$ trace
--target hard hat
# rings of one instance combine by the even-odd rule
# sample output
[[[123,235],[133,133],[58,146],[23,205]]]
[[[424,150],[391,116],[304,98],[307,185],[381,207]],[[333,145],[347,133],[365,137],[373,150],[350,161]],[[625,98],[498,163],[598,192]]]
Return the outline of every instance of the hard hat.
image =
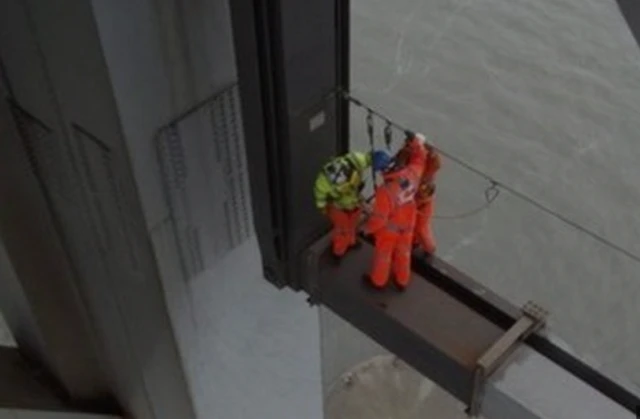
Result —
[[[425,134],[417,133],[416,133],[414,138],[422,145],[424,145],[427,143],[426,138],[424,135]]]
[[[375,171],[383,171],[390,166],[392,162],[392,159],[387,152],[381,150],[377,150],[372,153],[372,166]]]

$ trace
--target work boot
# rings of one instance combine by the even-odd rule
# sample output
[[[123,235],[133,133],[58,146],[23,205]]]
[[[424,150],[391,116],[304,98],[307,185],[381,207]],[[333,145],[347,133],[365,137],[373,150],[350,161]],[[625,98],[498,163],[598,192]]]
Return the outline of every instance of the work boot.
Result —
[[[407,285],[403,285],[399,283],[396,281],[394,281],[394,284],[397,290],[397,291],[401,292],[405,292],[408,286],[408,283]]]
[[[433,256],[433,254],[431,253],[426,252],[424,249],[420,248],[416,253],[416,256],[419,258],[429,261]]]
[[[368,287],[372,287],[372,283],[371,278],[369,274],[363,274],[361,278],[364,285],[365,285]]]
[[[382,288],[377,287],[374,285],[370,275],[368,274],[364,274],[362,277],[363,284],[364,284],[366,288],[375,290],[379,290]]]
[[[393,283],[396,290],[400,292],[404,292],[408,286],[408,283],[405,285],[400,284],[395,277],[395,275],[392,275],[391,280]]]

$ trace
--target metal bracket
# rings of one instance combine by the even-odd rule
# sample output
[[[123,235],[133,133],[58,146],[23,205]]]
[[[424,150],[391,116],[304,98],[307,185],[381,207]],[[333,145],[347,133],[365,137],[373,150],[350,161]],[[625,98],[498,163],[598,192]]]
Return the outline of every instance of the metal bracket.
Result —
[[[525,339],[545,326],[547,317],[549,313],[544,309],[538,305],[532,302],[527,302],[521,310],[522,315],[478,360],[476,366],[473,386],[468,409],[466,411],[469,417],[474,418],[480,414],[486,383],[491,376],[521,344]]]

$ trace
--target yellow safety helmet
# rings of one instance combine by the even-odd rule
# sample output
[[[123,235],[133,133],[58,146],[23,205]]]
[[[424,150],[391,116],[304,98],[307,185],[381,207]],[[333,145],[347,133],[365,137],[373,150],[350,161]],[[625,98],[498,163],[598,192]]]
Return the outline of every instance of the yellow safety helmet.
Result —
[[[344,179],[344,181],[335,184],[335,187],[338,192],[343,193],[347,192],[353,189],[358,187],[359,183],[359,178],[357,170],[352,170],[348,175],[348,177]]]
[[[354,187],[356,187],[359,181],[358,171],[354,164],[346,158],[336,158],[325,166],[324,169],[325,174],[336,190],[340,192],[345,192]]]

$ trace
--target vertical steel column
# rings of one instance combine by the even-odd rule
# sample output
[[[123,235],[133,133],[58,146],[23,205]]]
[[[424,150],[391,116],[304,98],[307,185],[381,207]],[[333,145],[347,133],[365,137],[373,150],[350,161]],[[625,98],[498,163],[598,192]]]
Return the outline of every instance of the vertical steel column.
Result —
[[[349,2],[336,0],[332,2],[317,0],[302,2],[291,0],[240,0],[232,2],[232,11],[238,68],[247,142],[247,151],[251,175],[255,222],[264,261],[266,276],[279,285],[289,285],[295,289],[306,288],[306,281],[300,276],[300,262],[303,251],[327,230],[326,220],[316,211],[313,200],[313,184],[318,171],[326,159],[348,150],[348,106],[336,92],[341,88],[347,88],[349,81]]]

